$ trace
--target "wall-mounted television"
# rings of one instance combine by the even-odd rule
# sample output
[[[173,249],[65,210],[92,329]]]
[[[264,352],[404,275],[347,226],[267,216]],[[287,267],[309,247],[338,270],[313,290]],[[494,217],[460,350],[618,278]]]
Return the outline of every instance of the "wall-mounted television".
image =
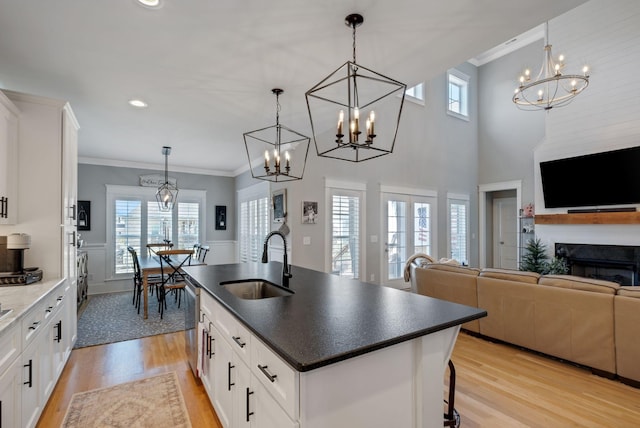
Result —
[[[543,195],[546,208],[595,207],[631,204],[640,204],[640,146],[630,148],[541,162],[540,167]]]

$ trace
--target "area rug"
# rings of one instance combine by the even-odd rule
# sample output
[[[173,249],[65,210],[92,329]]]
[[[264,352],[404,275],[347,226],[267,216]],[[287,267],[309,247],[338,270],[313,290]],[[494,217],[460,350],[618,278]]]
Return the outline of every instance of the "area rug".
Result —
[[[102,427],[117,428],[150,427],[157,428],[168,427],[187,428],[191,426],[188,414],[175,371],[140,380],[109,387],[73,394],[62,425],[63,428],[95,428]]]
[[[132,302],[132,292],[120,292],[89,296],[87,306],[82,312],[78,321],[78,336],[74,349],[134,339],[179,331],[185,329],[184,312],[184,301],[179,309],[173,298],[169,296],[162,320],[157,310],[158,304],[155,296],[149,296],[148,320],[143,318],[143,309],[140,310],[140,315]]]

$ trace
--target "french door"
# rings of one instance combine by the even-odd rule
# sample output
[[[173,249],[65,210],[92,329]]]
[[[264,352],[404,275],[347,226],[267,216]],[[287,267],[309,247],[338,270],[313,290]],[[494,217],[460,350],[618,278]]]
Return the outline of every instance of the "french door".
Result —
[[[418,252],[430,255],[434,254],[433,244],[435,240],[434,234],[435,220],[435,197],[388,193],[382,193],[383,213],[383,242],[382,284],[396,288],[409,288],[408,284],[404,282],[404,269],[406,262],[410,256]]]

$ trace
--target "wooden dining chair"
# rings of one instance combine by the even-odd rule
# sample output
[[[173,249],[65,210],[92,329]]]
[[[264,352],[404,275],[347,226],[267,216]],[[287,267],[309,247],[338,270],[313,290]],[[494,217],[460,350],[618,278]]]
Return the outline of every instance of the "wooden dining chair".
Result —
[[[175,293],[175,298],[179,309],[181,302],[181,297],[185,287],[184,279],[181,270],[186,265],[190,265],[193,251],[186,249],[173,249],[169,250],[162,250],[155,252],[159,257],[161,273],[163,279],[158,289],[157,295],[159,304],[159,309],[161,320],[163,317],[164,310],[167,306],[166,299],[167,293]]]
[[[209,253],[210,247],[207,245],[203,245],[205,246],[200,246],[198,254],[196,258],[200,263],[205,263],[205,261],[208,251]]]
[[[133,247],[129,246],[126,248],[131,256],[134,270],[133,283],[134,283],[132,304],[137,308],[138,314],[140,313],[141,301],[140,300],[143,288],[143,280],[137,252]],[[150,291],[159,284],[162,283],[161,276],[157,275],[150,275],[147,279]]]

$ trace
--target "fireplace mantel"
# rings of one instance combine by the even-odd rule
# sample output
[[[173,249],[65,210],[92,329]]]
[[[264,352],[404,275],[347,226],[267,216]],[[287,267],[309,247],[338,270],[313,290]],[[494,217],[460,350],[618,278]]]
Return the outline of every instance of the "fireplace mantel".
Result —
[[[539,214],[535,216],[535,224],[621,224],[640,224],[640,212],[595,212],[593,213],[580,213],[558,214]]]

